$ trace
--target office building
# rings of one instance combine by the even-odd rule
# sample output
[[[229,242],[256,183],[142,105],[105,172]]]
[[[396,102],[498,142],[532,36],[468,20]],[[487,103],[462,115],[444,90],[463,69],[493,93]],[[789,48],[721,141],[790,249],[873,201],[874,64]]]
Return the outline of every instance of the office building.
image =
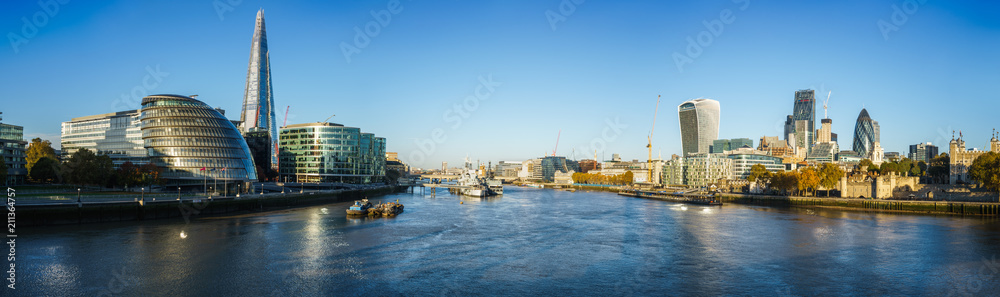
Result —
[[[684,158],[674,155],[671,159],[666,161],[663,165],[661,177],[661,184],[667,186],[675,186],[686,185],[685,174]]]
[[[746,150],[726,155],[728,158],[732,160],[732,178],[746,180],[749,175],[753,166],[758,164],[764,166],[765,169],[773,173],[784,172],[785,170],[785,166],[782,162],[782,158],[769,156],[764,152],[751,150]]]
[[[582,173],[586,173],[593,170],[600,170],[601,168],[600,163],[595,160],[586,159],[584,160],[579,161],[580,171]]]
[[[866,109],[862,109],[857,119],[854,133],[853,146],[853,150],[859,154],[862,158],[869,158],[872,153],[875,142],[880,142],[880,130],[878,122],[872,119]]]
[[[24,183],[27,178],[28,172],[26,165],[26,147],[27,143],[23,138],[23,127],[21,126],[0,123],[0,155],[7,167],[7,176],[6,180],[0,180],[0,183],[7,185],[18,185]]]
[[[276,126],[273,91],[271,81],[268,45],[267,44],[263,10],[259,10],[256,16],[255,29],[252,37],[251,50],[242,109],[240,120],[241,125],[240,130],[248,138],[248,142],[255,143],[253,147],[256,165],[264,169],[278,169],[278,158],[277,153],[274,149],[274,143],[277,143],[278,132]],[[257,156],[266,156],[266,158],[257,158]]]
[[[61,158],[66,160],[80,149],[86,149],[98,155],[108,155],[116,168],[128,161],[134,164],[144,164],[150,162],[142,139],[139,109],[118,112],[73,118],[67,122],[63,122],[61,126]]]
[[[547,182],[553,182],[555,179],[555,173],[558,172],[562,173],[579,172],[579,167],[578,163],[571,160],[567,160],[565,157],[555,156],[547,156],[541,159],[541,179]]]
[[[938,147],[931,144],[931,142],[927,142],[909,146],[909,152],[908,157],[915,163],[922,161],[929,164],[931,160],[938,155]]]
[[[762,136],[757,149],[758,150],[767,152],[769,155],[777,157],[782,157],[790,155],[794,155],[794,149],[786,143],[787,141],[782,140],[777,136]]]
[[[734,139],[722,139],[714,140],[712,145],[710,148],[710,153],[723,153],[727,151],[736,150],[742,148],[753,148],[753,140],[746,138],[736,138]]]
[[[716,184],[721,180],[728,180],[732,179],[733,173],[733,160],[729,158],[724,154],[709,154],[694,154],[686,156],[684,162],[685,179],[688,185],[694,187],[702,187]]]
[[[709,153],[713,141],[718,139],[720,115],[720,105],[718,101],[710,99],[696,99],[685,102],[678,106],[678,111],[683,153],[686,156],[693,153]]]
[[[367,183],[376,181],[385,174],[385,139],[369,133],[362,133],[359,128],[349,127],[333,123],[317,122],[291,125],[281,128],[279,141],[280,161],[279,171],[281,180],[304,182],[326,182]]]
[[[140,118],[141,137],[150,162],[164,169],[161,175],[168,186],[203,186],[204,182],[216,183],[227,188],[227,192],[235,192],[237,185],[257,181],[257,175],[248,146],[236,126],[219,112],[202,102],[189,97],[177,95],[153,95],[143,98]]]
[[[815,95],[814,90],[808,89],[806,90],[800,90],[796,91],[792,116],[795,124],[793,133],[797,133],[797,138],[800,135],[805,135],[805,138],[796,140],[807,144],[799,147],[804,147],[808,150],[814,142],[815,120]],[[799,134],[801,132],[805,133]]]

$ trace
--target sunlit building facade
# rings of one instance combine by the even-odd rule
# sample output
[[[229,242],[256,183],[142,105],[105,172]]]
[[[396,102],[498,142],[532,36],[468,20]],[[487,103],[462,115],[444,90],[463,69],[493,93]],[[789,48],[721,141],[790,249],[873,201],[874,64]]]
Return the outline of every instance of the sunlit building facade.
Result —
[[[189,97],[177,95],[154,95],[143,98],[140,118],[141,122],[141,137],[148,156],[152,163],[164,169],[161,176],[166,180],[168,185],[201,185],[204,181],[213,182],[248,182],[257,180],[257,175],[248,146],[236,126],[219,112],[200,101]]]
[[[61,147],[61,158],[65,160],[81,149],[86,149],[96,154],[109,156],[116,167],[128,162],[135,164],[144,164],[149,162],[143,143],[140,127],[140,110],[129,110],[125,111],[74,118],[67,122],[62,123],[60,143]]]
[[[880,130],[878,122],[872,119],[866,109],[862,109],[856,122],[856,126],[854,131],[853,150],[865,159],[872,154],[875,142],[880,142]]]
[[[368,183],[378,181],[386,173],[386,139],[370,133],[362,133],[359,128],[347,127],[340,124],[318,122],[292,125],[281,128],[279,142],[280,161],[279,172],[281,180],[308,182],[327,182]]]
[[[709,153],[712,142],[718,138],[720,115],[720,105],[718,101],[710,99],[696,99],[685,102],[678,106],[679,120],[682,144],[682,148],[684,156],[693,153]]]
[[[270,71],[269,56],[263,10],[259,10],[256,15],[255,28],[252,38],[250,57],[242,110],[240,118],[240,131],[245,134],[260,138],[262,136],[264,141],[258,140],[249,140],[253,142],[268,142],[261,145],[254,145],[254,155],[263,156],[269,156],[263,160],[257,159],[257,165],[261,167],[269,167],[276,170],[278,163],[277,153],[274,149],[274,143],[277,143],[278,132],[276,124],[272,86]]]

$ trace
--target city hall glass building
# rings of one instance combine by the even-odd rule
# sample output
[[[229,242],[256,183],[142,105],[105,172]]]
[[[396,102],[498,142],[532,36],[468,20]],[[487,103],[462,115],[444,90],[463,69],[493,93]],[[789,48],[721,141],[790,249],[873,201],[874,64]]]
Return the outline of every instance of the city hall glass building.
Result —
[[[218,111],[204,103],[190,97],[175,95],[154,95],[143,98],[140,118],[141,136],[144,147],[151,162],[164,169],[162,177],[167,180],[168,185],[200,184],[205,181],[248,182],[257,180],[257,174],[247,144],[235,125]]]
[[[305,182],[328,182],[367,183],[376,181],[385,174],[385,138],[377,137],[370,133],[362,133],[359,128],[347,127],[339,124],[318,122],[302,124],[290,125],[282,128],[279,137],[279,172],[281,180]]]

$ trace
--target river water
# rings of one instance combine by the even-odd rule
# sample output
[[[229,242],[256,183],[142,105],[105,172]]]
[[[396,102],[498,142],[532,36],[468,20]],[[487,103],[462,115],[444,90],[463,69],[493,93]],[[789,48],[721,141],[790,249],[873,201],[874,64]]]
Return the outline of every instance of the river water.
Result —
[[[824,209],[736,205],[708,207],[619,196],[612,193],[506,187],[504,196],[486,199],[459,198],[441,189],[436,196],[404,193],[372,199],[405,203],[405,212],[396,218],[350,219],[344,216],[348,203],[221,217],[195,217],[191,220],[152,221],[20,229],[17,250],[17,288],[14,295],[244,296],[357,295],[432,295],[436,296],[509,295],[599,296],[708,295],[804,296],[825,295],[994,295],[1000,287],[1000,224],[994,219],[940,216],[900,215]]]

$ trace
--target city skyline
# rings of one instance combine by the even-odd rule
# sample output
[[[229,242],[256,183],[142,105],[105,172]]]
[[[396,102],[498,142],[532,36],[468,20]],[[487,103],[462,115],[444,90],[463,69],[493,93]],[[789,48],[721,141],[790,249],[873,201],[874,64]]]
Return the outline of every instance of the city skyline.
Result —
[[[0,60],[10,67],[4,73],[4,122],[24,126],[26,141],[38,136],[59,144],[59,124],[76,117],[137,109],[136,94],[199,94],[205,103],[228,110],[240,109],[239,97],[246,83],[246,41],[256,8],[268,10],[274,77],[280,93],[274,108],[290,107],[288,124],[315,122],[337,113],[332,122],[361,127],[387,138],[387,148],[415,167],[437,168],[443,160],[456,165],[468,152],[481,162],[538,158],[553,150],[558,130],[563,130],[557,155],[580,159],[592,157],[594,147],[603,147],[598,157],[619,153],[627,159],[644,159],[655,95],[662,95],[665,107],[699,97],[717,99],[724,109],[718,139],[781,136],[785,115],[793,113],[787,103],[796,90],[812,89],[821,95],[833,90],[829,113],[842,149],[854,141],[852,121],[863,107],[878,116],[884,150],[905,153],[910,144],[930,142],[943,147],[954,131],[963,130],[970,148],[988,144],[995,95],[984,87],[1000,80],[1000,59],[989,51],[1000,43],[999,21],[988,13],[997,10],[994,3],[923,3],[899,25],[892,18],[901,2],[889,1],[782,5],[740,1],[670,4],[583,2],[563,16],[558,2],[521,3],[507,6],[494,3],[401,3],[395,9],[380,1],[292,6],[246,2],[222,10],[207,3],[123,3],[89,6],[59,5],[31,37],[22,30],[35,14],[53,11],[34,3],[10,4],[0,29],[24,37],[26,43],[11,40],[0,52]],[[676,113],[659,114],[652,150],[667,156],[682,152]],[[517,141],[516,147],[469,145],[500,139]],[[801,16],[802,12],[821,8],[836,16]],[[971,110],[950,102],[967,99],[984,108]],[[164,27],[172,15],[185,15],[184,22]],[[898,30],[880,31],[880,21],[894,25]],[[379,33],[359,37],[373,23]],[[798,24],[778,24],[771,19],[783,17]],[[677,54],[691,58],[691,63],[677,63]],[[434,131],[444,131],[441,141],[435,140]],[[466,44],[485,36],[481,45]],[[51,103],[39,109],[35,102]]]

